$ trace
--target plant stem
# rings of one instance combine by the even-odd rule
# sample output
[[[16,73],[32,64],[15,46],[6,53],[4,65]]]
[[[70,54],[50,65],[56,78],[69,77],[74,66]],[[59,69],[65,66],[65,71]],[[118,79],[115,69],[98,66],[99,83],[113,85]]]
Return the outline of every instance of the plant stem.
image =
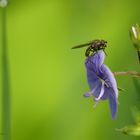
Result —
[[[113,72],[114,75],[131,75],[140,77],[140,73],[134,72],[128,71],[130,72]]]
[[[137,52],[138,56],[139,64],[140,62],[140,51],[139,50]]]
[[[6,32],[7,34],[6,25],[6,7],[4,8],[2,8],[2,21],[1,19],[2,25],[2,84],[3,82],[2,89],[3,87],[2,92],[3,92],[2,103],[2,115],[3,113],[2,120],[2,126],[3,140],[10,140],[10,130],[11,126],[10,117],[10,94],[9,75],[8,67],[7,50],[7,36]]]

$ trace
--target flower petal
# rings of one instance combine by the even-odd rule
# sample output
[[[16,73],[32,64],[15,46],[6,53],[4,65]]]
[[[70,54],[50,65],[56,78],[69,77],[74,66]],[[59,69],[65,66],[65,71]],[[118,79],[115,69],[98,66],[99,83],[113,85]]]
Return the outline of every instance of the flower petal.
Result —
[[[97,85],[94,90],[93,92],[92,90],[92,95],[94,95],[97,99],[99,97],[102,87],[102,82],[100,81],[99,80],[97,84],[96,82]]]
[[[116,118],[117,108],[117,103],[118,105],[117,99],[114,95],[116,94],[112,93],[115,91],[111,90],[110,91],[108,95],[109,102],[110,106],[111,114],[112,114],[112,118],[115,119]]]
[[[91,91],[84,94],[84,97],[91,97],[89,96],[94,95],[96,97],[98,97],[101,91],[101,85],[102,87],[101,83],[95,83],[93,89]]]
[[[95,67],[94,66],[93,70],[91,70],[87,68],[87,78],[89,86],[92,91],[93,87],[94,89],[96,85],[101,84],[101,83],[100,79],[94,70]]]
[[[102,73],[100,75],[105,82],[106,84],[106,86],[111,87],[114,92],[113,93],[116,98],[118,98],[118,92],[116,80],[113,74],[109,68],[104,64],[101,66],[101,69]]]
[[[108,98],[109,88],[106,86],[104,86],[104,93],[102,97],[100,98],[103,100],[104,100]]]
[[[95,101],[99,101],[103,95],[104,93],[104,82],[102,82],[101,90],[100,91],[99,96],[95,98]]]
[[[92,95],[90,93],[86,93],[85,92],[84,97],[90,97]]]
[[[93,70],[99,70],[99,69],[103,63],[104,61],[105,55],[103,51],[104,50],[99,50],[101,51],[97,51],[94,55],[89,56],[86,60],[86,67],[90,69],[97,68]],[[91,65],[88,65],[89,64]],[[98,71],[97,72],[98,74]]]
[[[100,68],[104,61],[104,53],[101,49],[101,51],[99,51],[93,55],[88,57],[85,63],[87,71],[87,75],[89,86],[91,90],[95,87],[95,85],[100,83],[101,84],[100,78],[99,75],[98,77]]]

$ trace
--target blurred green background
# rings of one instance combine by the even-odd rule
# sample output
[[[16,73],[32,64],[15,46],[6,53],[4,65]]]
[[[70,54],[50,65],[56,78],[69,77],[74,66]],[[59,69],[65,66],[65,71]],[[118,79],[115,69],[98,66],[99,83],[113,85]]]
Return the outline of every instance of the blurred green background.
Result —
[[[120,93],[119,100],[120,101],[117,119],[112,121],[109,108],[108,101],[100,102],[94,110],[93,106],[93,102],[92,98],[88,99],[83,98],[83,94],[89,90],[86,77],[86,72],[84,64],[85,58],[84,53],[86,49],[71,50],[71,47],[78,44],[84,43],[91,40],[101,38],[107,40],[109,46],[106,50],[108,55],[106,58],[105,63],[110,67],[112,71],[136,71],[134,70],[140,71],[140,66],[138,63],[136,52],[129,37],[129,30],[131,26],[136,23],[140,23],[140,1],[138,0],[84,0],[10,0],[7,10],[7,21],[8,55],[10,76],[11,112],[11,122],[12,140],[94,140],[102,140],[106,139],[117,140],[137,140],[140,138],[129,136],[116,132],[114,128],[120,128],[128,124],[133,123],[133,118],[131,114],[131,107],[137,102],[137,95],[131,76],[117,76],[117,81],[119,86],[127,90],[125,93]],[[0,89],[2,84],[2,79],[0,82]],[[0,50],[0,56],[3,54]],[[2,135],[0,135],[0,139],[2,140]],[[0,34],[0,42],[1,40],[1,32]]]

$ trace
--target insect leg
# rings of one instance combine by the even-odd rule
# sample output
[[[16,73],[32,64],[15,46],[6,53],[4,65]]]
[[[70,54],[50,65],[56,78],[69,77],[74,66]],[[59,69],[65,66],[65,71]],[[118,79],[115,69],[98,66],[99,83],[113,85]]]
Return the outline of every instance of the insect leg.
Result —
[[[103,49],[104,52],[107,57],[107,52],[106,54],[105,49]]]
[[[85,56],[88,57],[89,56],[91,49],[91,47],[89,47],[86,49]]]

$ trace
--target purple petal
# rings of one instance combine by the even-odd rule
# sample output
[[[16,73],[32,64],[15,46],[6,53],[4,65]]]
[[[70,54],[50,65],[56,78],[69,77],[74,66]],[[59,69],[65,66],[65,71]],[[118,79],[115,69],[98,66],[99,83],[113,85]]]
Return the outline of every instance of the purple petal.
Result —
[[[95,98],[95,101],[99,101],[104,94],[104,82],[102,82],[102,84],[100,92],[98,96],[98,97]]]
[[[90,93],[96,97],[98,97],[100,93],[102,84],[101,80],[94,71],[87,69],[87,78],[90,89],[92,93]]]
[[[98,69],[99,69],[103,63],[104,61],[105,55],[103,51],[104,50],[99,50],[101,51],[97,51],[94,55],[89,56],[86,61],[87,62],[85,63],[90,62],[90,66],[86,65],[86,67],[93,69],[95,66],[97,70]]]
[[[87,78],[90,89],[92,90],[96,85],[101,83],[100,79],[94,71],[87,68]]]
[[[100,94],[102,86],[102,82],[100,80],[97,84],[97,85],[95,89],[92,93],[92,95],[94,95],[97,99]]]
[[[84,97],[90,97],[92,95],[90,93],[86,93],[85,92]]]
[[[118,93],[117,84],[114,76],[110,69],[105,65],[103,64],[101,67],[102,74],[101,75],[102,78],[105,82],[108,87],[111,87],[114,92],[113,93],[116,98],[118,98]]]
[[[108,98],[109,88],[105,86],[104,89],[104,93],[102,97],[100,98],[103,100],[107,99]]]
[[[117,99],[114,95],[113,90],[110,90],[109,94],[108,95],[110,107],[111,112],[113,120],[114,119],[116,118],[117,109],[117,106],[118,102],[117,104]]]
[[[88,83],[91,90],[96,86],[94,85],[101,83],[100,77],[98,76],[100,72],[100,68],[104,61],[104,53],[101,49],[101,51],[99,51],[93,55],[87,58],[86,62],[85,63],[87,71],[87,73]]]

